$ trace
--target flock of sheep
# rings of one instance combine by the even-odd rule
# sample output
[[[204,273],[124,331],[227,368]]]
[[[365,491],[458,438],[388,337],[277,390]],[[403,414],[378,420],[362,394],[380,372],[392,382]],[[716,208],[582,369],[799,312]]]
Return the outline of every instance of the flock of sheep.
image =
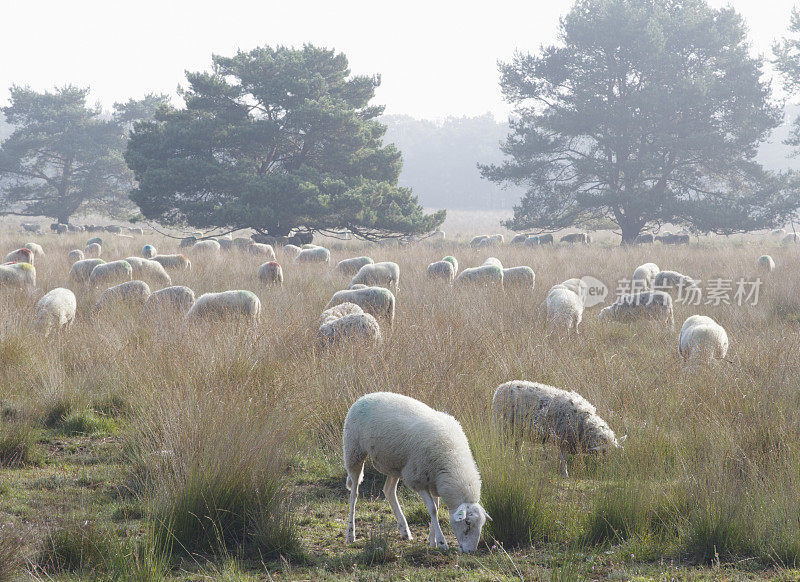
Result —
[[[343,426],[343,449],[350,500],[347,541],[355,540],[355,506],[367,456],[376,469],[387,476],[384,492],[394,514],[402,537],[411,540],[411,532],[395,492],[400,479],[421,496],[431,517],[428,541],[432,547],[448,547],[437,516],[440,497],[450,511],[450,522],[462,552],[476,549],[484,523],[491,518],[479,502],[481,481],[465,435],[457,420],[412,398],[393,393],[377,392],[360,397],[349,409]],[[107,261],[101,258],[103,240],[98,237],[88,240],[85,248],[68,252],[72,265],[68,277],[72,287],[102,289],[93,311],[122,305],[141,310],[166,310],[182,314],[186,320],[240,317],[255,322],[261,315],[260,298],[248,290],[229,290],[196,297],[189,287],[173,286],[170,273],[193,268],[191,260],[182,254],[159,254],[152,244],[143,245],[141,256]],[[605,454],[621,447],[625,437],[618,439],[592,405],[577,393],[533,382],[512,381],[498,386],[491,401],[492,416],[518,451],[524,439],[552,440],[559,447],[562,476],[567,477],[567,456],[572,453]],[[317,337],[327,347],[349,341],[377,344],[382,340],[381,326],[392,327],[395,315],[395,297],[400,285],[400,267],[394,262],[375,262],[368,256],[340,260],[334,270],[351,278],[349,285],[334,294],[319,316]],[[695,285],[693,278],[646,263],[633,272],[634,293],[622,297],[599,312],[599,320],[628,322],[647,318],[674,328],[674,295],[679,288]],[[448,256],[427,266],[427,278],[458,288],[534,290],[535,272],[528,266],[506,268],[493,256],[477,267],[460,270],[456,257]],[[574,277],[550,288],[538,311],[549,327],[568,336],[578,333],[584,311],[587,283]],[[728,339],[725,330],[708,316],[694,315],[685,320],[678,337],[679,353],[693,366],[727,355]],[[228,237],[194,242],[187,254],[197,261],[234,248],[266,259],[256,272],[262,285],[282,286],[283,272],[272,245]],[[36,302],[35,325],[45,335],[68,328],[75,318],[77,302],[72,290],[60,287],[50,290]],[[0,289],[11,287],[36,288],[36,262],[45,252],[36,242],[10,252],[0,270]],[[282,256],[296,265],[330,265],[330,250],[314,244],[288,245],[281,247]],[[476,237],[469,244],[475,248],[502,244],[502,235]],[[515,238],[513,244],[548,244],[547,236]],[[758,267],[770,271],[776,266],[766,254],[757,260]],[[590,243],[590,236],[578,232],[565,242]],[[148,283],[163,287],[153,293]]]

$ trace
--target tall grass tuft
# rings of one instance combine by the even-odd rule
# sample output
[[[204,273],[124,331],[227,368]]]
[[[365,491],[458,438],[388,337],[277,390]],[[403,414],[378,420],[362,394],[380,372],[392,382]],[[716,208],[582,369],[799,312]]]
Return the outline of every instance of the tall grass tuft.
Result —
[[[15,579],[18,569],[22,561],[22,549],[23,545],[18,533],[12,529],[10,525],[4,524],[0,526],[0,582],[6,582]]]
[[[37,566],[49,573],[69,572],[89,574],[96,574],[105,570],[109,560],[114,555],[114,546],[108,532],[99,530],[91,522],[63,525],[52,531],[46,536],[36,562]]]
[[[20,421],[0,422],[0,466],[11,467],[17,467],[35,465],[40,462],[40,452],[37,444],[38,436],[38,431],[27,423]]]

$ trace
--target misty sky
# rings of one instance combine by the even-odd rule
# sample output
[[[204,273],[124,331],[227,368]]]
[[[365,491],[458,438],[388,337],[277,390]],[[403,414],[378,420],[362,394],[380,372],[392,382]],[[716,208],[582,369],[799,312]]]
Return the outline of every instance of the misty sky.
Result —
[[[68,83],[92,87],[92,96],[107,108],[115,102],[154,91],[174,94],[177,85],[184,82],[184,70],[207,69],[211,53],[228,54],[266,44],[302,45],[305,41],[345,52],[355,73],[380,73],[383,81],[375,102],[387,105],[387,113],[403,113],[426,118],[482,114],[488,111],[503,119],[509,110],[500,95],[496,62],[509,59],[517,48],[529,52],[555,40],[559,17],[573,4],[571,0],[517,2],[502,0],[481,3],[481,10],[462,2],[381,2],[353,1],[275,2],[147,0],[136,2],[102,1],[28,1],[3,0],[0,9],[0,102],[6,103],[10,84],[27,84],[40,91]],[[710,0],[713,6],[733,5],[746,19],[755,53],[768,54],[772,41],[785,33],[791,9],[797,0]]]

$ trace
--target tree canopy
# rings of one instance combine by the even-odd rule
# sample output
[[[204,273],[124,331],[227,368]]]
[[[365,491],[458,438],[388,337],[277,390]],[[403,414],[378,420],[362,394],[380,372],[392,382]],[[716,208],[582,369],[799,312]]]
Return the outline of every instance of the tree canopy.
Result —
[[[65,223],[78,211],[99,211],[116,214],[131,207],[126,196],[132,187],[132,175],[124,162],[125,130],[120,124],[104,115],[99,106],[87,105],[88,89],[69,86],[58,88],[52,92],[36,92],[28,87],[12,86],[10,104],[2,110],[13,131],[0,147],[0,214],[14,214],[28,216],[41,215],[51,217]]]
[[[516,54],[511,62],[501,64],[501,85],[505,98],[515,106],[510,135],[502,147],[507,159],[501,164],[482,166],[483,176],[498,183],[525,186],[526,193],[507,225],[513,229],[551,230],[609,218],[620,228],[623,243],[631,242],[643,229],[669,222],[703,232],[732,233],[770,227],[786,219],[799,205],[793,176],[769,174],[754,160],[758,146],[781,121],[781,109],[770,100],[770,85],[762,79],[763,60],[750,56],[743,19],[732,8],[712,9],[705,0],[578,0],[560,23],[560,42],[533,54]]]
[[[402,154],[393,146],[381,144],[385,129],[376,119],[384,109],[370,104],[380,78],[351,75],[345,55],[306,44],[302,49],[262,47],[230,57],[214,55],[211,72],[187,72],[188,87],[179,92],[186,103],[183,109],[159,109],[154,121],[136,124],[125,157],[139,184],[131,196],[146,218],[172,225],[184,224],[197,228],[251,229],[281,237],[295,230],[330,230],[346,228],[365,238],[425,233],[435,229],[444,219],[444,211],[426,216],[410,189],[397,186]]]

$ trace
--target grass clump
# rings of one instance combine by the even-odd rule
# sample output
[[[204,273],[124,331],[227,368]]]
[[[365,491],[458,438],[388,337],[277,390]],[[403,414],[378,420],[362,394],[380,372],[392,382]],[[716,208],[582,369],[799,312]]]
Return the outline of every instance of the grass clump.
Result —
[[[38,465],[41,460],[38,444],[38,431],[27,423],[21,422],[5,422],[0,424],[0,466],[9,467],[17,467]]]
[[[17,533],[8,524],[0,525],[0,582],[4,582],[14,580],[22,560],[22,541]]]
[[[113,419],[99,415],[91,409],[84,409],[73,412],[65,418],[59,427],[65,434],[73,436],[80,435],[105,434],[113,434],[116,430],[116,425]]]
[[[383,523],[376,528],[372,528],[367,535],[365,539],[365,544],[358,558],[358,562],[366,566],[371,566],[393,562],[399,557],[394,547],[394,541],[396,533],[396,528]]]
[[[89,522],[64,525],[50,532],[45,539],[36,561],[37,565],[48,573],[70,572],[75,573],[96,574],[104,571],[114,552],[114,547],[109,532],[102,531]]]

